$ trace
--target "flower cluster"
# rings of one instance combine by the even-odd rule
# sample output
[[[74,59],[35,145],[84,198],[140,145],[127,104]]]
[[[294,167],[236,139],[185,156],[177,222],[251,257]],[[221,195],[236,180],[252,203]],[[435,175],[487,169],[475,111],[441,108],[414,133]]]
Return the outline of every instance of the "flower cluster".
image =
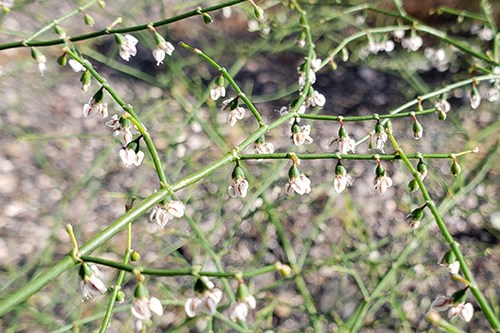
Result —
[[[217,306],[222,299],[223,294],[221,290],[214,285],[208,278],[203,276],[197,279],[194,288],[196,295],[192,297],[187,299],[184,308],[187,316],[191,318],[194,317],[200,313],[204,313],[213,316],[217,310]]]

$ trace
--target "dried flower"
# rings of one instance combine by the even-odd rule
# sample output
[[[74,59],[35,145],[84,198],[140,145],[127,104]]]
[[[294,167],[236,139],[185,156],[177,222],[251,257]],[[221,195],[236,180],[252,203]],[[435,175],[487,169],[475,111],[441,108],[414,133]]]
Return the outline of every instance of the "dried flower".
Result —
[[[306,125],[300,126],[297,121],[295,121],[292,126],[291,131],[291,137],[292,141],[296,146],[300,146],[305,144],[305,143],[309,144],[313,142],[313,140],[310,136],[310,125]]]
[[[185,311],[187,316],[191,318],[195,316],[200,313],[205,313],[212,316],[216,313],[218,304],[221,300],[223,295],[222,291],[214,286],[214,284],[205,277],[202,277],[197,279],[194,287],[196,294],[195,296],[187,299],[185,305]]]
[[[88,300],[95,296],[103,294],[108,290],[102,280],[102,274],[96,265],[90,265],[86,263],[82,263],[80,270],[80,275],[82,279],[80,283],[81,290],[83,295],[83,301]]]
[[[451,298],[448,296],[440,295],[432,302],[431,307],[431,309],[437,311],[444,311],[448,310],[451,305]]]
[[[174,217],[177,218],[183,218],[185,211],[185,205],[181,201],[173,200],[163,204],[157,204],[151,211],[149,217],[150,221],[156,223],[163,228],[165,227],[167,223],[171,221]]]
[[[138,41],[135,37],[129,34],[128,34],[124,36],[120,34],[115,34],[115,38],[120,48],[119,53],[120,57],[125,61],[129,61],[131,56],[135,56],[137,54],[137,50],[136,45]]]

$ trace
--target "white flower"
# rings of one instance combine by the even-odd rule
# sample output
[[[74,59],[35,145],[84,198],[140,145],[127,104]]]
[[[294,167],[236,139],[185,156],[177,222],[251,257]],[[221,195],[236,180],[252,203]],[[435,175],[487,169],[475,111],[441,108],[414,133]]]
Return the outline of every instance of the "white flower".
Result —
[[[355,144],[355,140],[350,138],[349,136],[346,137],[337,139],[338,149],[339,153],[342,154],[346,154],[350,151],[355,152],[355,148],[356,148]]]
[[[308,106],[310,105],[314,107],[317,106],[322,107],[325,105],[326,101],[326,99],[324,95],[315,90],[312,95],[306,99],[306,106]]]
[[[81,289],[83,296],[83,300],[88,300],[95,296],[103,294],[108,290],[102,280],[102,274],[96,265],[89,265],[92,271],[91,276],[84,276],[80,284]]]
[[[236,108],[231,110],[228,115],[228,124],[232,127],[234,127],[236,125],[237,121],[243,119],[245,115],[245,109],[242,107],[236,107]]]
[[[158,204],[154,207],[150,213],[149,218],[151,222],[155,222],[163,228],[167,225],[166,224],[174,218],[183,218],[185,211],[185,205],[181,201],[173,200],[165,204]]]
[[[419,36],[415,34],[411,34],[413,35],[409,38],[403,39],[401,44],[403,48],[413,51],[417,51],[423,44],[423,39]]]
[[[450,264],[447,265],[447,270],[451,273],[449,274],[455,275],[459,274],[460,268],[460,263],[457,261],[455,261]]]
[[[393,185],[392,179],[390,177],[383,175],[385,176],[377,176],[375,177],[373,182],[375,190],[377,190],[380,194],[384,194],[387,190],[387,189]]]
[[[346,187],[352,185],[353,181],[352,177],[348,174],[343,174],[345,175],[339,174],[338,176],[337,174],[334,180],[334,188],[337,193],[340,193],[344,191]]]
[[[303,173],[298,176],[299,177],[294,178],[290,178],[288,183],[286,184],[285,188],[287,195],[291,195],[295,192],[300,195],[306,194],[311,192],[311,188],[310,186],[311,182]]]
[[[210,95],[212,100],[216,101],[217,100],[221,97],[225,97],[226,93],[225,87],[223,86],[216,86],[210,90]]]
[[[431,307],[431,309],[437,311],[445,311],[449,309],[451,305],[451,298],[448,296],[440,295],[432,302]]]
[[[400,39],[404,38],[405,34],[405,31],[403,30],[397,30],[393,31],[393,35],[396,40],[400,40]]]
[[[374,144],[374,148],[378,150],[383,153],[384,153],[384,146],[388,138],[386,132],[381,132],[379,133],[375,133],[373,136]]]
[[[101,102],[103,101],[97,102],[96,102],[92,97],[88,103],[84,105],[83,110],[83,114],[84,118],[91,118],[95,115],[98,115],[104,118],[108,117],[108,110],[107,103]]]
[[[255,142],[253,147],[255,152],[255,154],[272,154],[274,151],[274,146],[273,144],[269,142],[259,143]]]
[[[169,42],[163,40],[152,52],[154,58],[157,62],[157,66],[158,66],[163,63],[163,59],[164,60],[166,55],[167,55],[171,56],[173,52],[175,49],[173,45]]]
[[[105,126],[112,128],[114,137],[118,137],[123,146],[127,146],[131,141],[132,143],[134,133],[136,133],[136,129],[135,126],[129,125],[123,125],[119,116],[115,114],[106,123],[105,121]]]
[[[120,157],[122,160],[123,164],[127,167],[129,167],[133,165],[138,166],[142,163],[142,161],[144,158],[144,153],[140,150],[136,153],[133,149],[129,149],[125,147],[123,147],[119,152]]]
[[[450,103],[445,99],[439,99],[435,104],[435,108],[439,111],[446,113],[450,111],[451,109]]]
[[[256,308],[256,301],[254,297],[255,296],[250,295],[244,300],[242,300],[232,304],[229,310],[229,315],[230,319],[234,321],[238,320],[238,319],[245,322],[248,315],[250,309],[253,310]]]
[[[479,31],[478,34],[479,38],[484,41],[488,41],[492,40],[494,36],[494,32],[490,29],[486,27],[485,27]]]
[[[474,309],[471,303],[461,303],[451,307],[449,310],[448,315],[450,319],[457,316],[458,314],[464,321],[468,322],[471,320],[474,313]]]
[[[310,125],[305,125],[301,126],[296,123],[292,125],[292,130],[291,137],[292,141],[296,146],[300,146],[305,144],[305,143],[309,144],[313,142],[313,140],[310,136]]]
[[[471,107],[474,109],[477,109],[480,105],[481,101],[481,97],[480,93],[476,90],[472,89],[469,93]]]
[[[210,288],[207,287],[208,289],[201,293],[200,293],[193,297],[187,299],[185,305],[185,311],[187,316],[191,318],[195,316],[200,313],[204,313],[213,316],[216,312],[218,303],[221,301],[223,293],[220,289],[214,287]]]
[[[163,315],[163,308],[160,300],[154,297],[148,298],[136,298],[132,307],[131,310],[132,315],[137,319],[136,326],[137,330],[142,330],[143,322],[148,322],[151,318],[153,313],[159,316]]]
[[[68,59],[68,63],[74,72],[77,72],[84,71],[87,69],[84,66],[74,59],[70,59],[69,61]]]
[[[134,36],[127,34],[122,39],[122,43],[118,46],[120,46],[119,54],[122,59],[126,61],[129,61],[131,56],[135,56],[137,53],[136,45],[138,41]]]
[[[245,178],[241,177],[237,179],[233,179],[229,187],[228,188],[228,194],[233,198],[238,196],[244,198],[246,197],[249,185],[248,181]]]
[[[46,56],[42,54],[40,54],[37,58],[38,68],[41,74],[43,75],[46,69],[46,65],[47,61]]]
[[[496,86],[492,86],[488,89],[487,93],[487,97],[488,101],[493,103],[496,102],[500,101],[500,89]]]

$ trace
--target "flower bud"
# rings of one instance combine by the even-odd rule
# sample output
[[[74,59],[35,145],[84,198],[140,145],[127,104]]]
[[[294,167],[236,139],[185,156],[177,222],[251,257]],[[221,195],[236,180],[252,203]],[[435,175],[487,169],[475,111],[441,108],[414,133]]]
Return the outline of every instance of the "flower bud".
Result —
[[[95,21],[92,16],[86,13],[84,16],[84,18],[85,24],[91,27],[95,24]]]
[[[66,33],[65,32],[60,25],[56,24],[54,27],[54,31],[60,38],[64,38],[66,37]]]
[[[424,179],[426,176],[428,172],[427,164],[422,160],[424,159],[419,159],[419,162],[417,164],[417,171],[421,174],[421,178]]]
[[[204,12],[202,14],[203,19],[205,24],[209,24],[213,22],[213,19],[208,13]]]
[[[57,58],[57,63],[62,67],[66,66],[67,62],[67,57],[66,53],[63,53],[62,55]]]
[[[91,75],[89,71],[87,70],[85,70],[82,75],[80,79],[80,81],[82,84],[82,89],[83,91],[87,91],[91,84]]]
[[[457,176],[461,173],[461,168],[456,159],[453,159],[453,161],[450,170],[452,174],[452,175]]]
[[[121,290],[117,292],[116,297],[116,302],[121,303],[123,303],[125,299],[125,293]]]
[[[132,262],[140,261],[141,257],[140,253],[136,251],[132,251],[130,258]]]
[[[411,193],[416,192],[419,188],[419,187],[418,183],[416,179],[412,179],[408,184],[408,188]]]
[[[442,111],[443,110],[438,110],[436,113],[438,117],[438,119],[442,121],[446,120],[447,116],[446,112]]]
[[[265,17],[264,16],[264,10],[260,7],[256,5],[254,5],[254,13],[257,19],[261,21],[263,21]]]

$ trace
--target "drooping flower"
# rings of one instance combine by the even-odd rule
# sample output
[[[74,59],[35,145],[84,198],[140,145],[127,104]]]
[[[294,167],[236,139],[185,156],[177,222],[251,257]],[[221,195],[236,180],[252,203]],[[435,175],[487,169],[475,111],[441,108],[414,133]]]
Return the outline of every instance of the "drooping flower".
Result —
[[[153,56],[156,61],[158,66],[163,63],[163,59],[164,60],[166,55],[171,56],[173,52],[175,49],[173,45],[158,34],[157,34],[161,39],[158,43],[158,39],[157,41],[157,46],[152,52]]]
[[[415,30],[412,30],[410,38],[406,38],[402,40],[401,44],[403,48],[408,49],[408,51],[417,51],[423,44],[423,39],[419,36],[416,34]]]
[[[149,217],[150,221],[156,223],[163,228],[165,227],[167,223],[171,221],[174,217],[177,218],[183,218],[185,211],[185,205],[181,201],[173,200],[163,204],[157,204],[151,211]]]
[[[89,71],[87,70],[85,70],[82,74],[80,81],[82,84],[82,90],[86,93],[91,85],[91,76]]]
[[[265,136],[261,136],[255,141],[253,146],[255,154],[272,154],[274,151],[274,146],[272,143],[268,142],[265,141]]]
[[[144,153],[140,149],[139,141],[141,137],[140,137],[131,142],[126,146],[122,147],[122,149],[118,152],[121,158],[123,163],[127,168],[133,165],[139,166],[144,158]]]
[[[338,133],[339,137],[333,140],[330,144],[330,145],[336,142],[337,143],[338,151],[341,154],[346,154],[350,151],[354,153],[356,148],[355,141],[354,139],[351,139],[347,131],[344,127],[342,122],[341,120],[341,125]]]
[[[375,133],[370,139],[370,143],[373,145],[370,145],[370,149],[376,149],[383,153],[384,153],[384,147],[386,142],[388,138],[388,136],[384,129],[382,124],[378,121],[377,122],[375,126]]]
[[[224,78],[223,76],[219,76],[216,81],[216,85],[210,91],[210,95],[212,100],[216,101],[217,100],[221,97],[225,97],[226,93],[226,90],[224,86]]]
[[[305,107],[311,106],[315,107],[317,106],[322,107],[326,104],[326,99],[324,95],[315,90],[311,87],[310,87],[308,96],[306,100]]]
[[[386,175],[386,173],[385,169],[381,166],[380,161],[377,161],[376,175],[373,181],[374,187],[376,191],[381,194],[384,194],[387,190],[389,188],[393,185],[392,179]]]
[[[69,58],[68,63],[74,72],[86,71],[86,68],[80,63],[74,59],[70,59]]]
[[[439,266],[445,266],[450,273],[450,274],[455,275],[459,274],[460,268],[460,264],[456,259],[454,252],[450,249],[442,256],[438,262]]]
[[[423,134],[423,127],[419,121],[417,120],[416,116],[413,116],[414,122],[412,128],[413,132],[413,136],[415,140],[418,140],[422,138]]]
[[[310,136],[310,125],[306,125],[300,126],[296,120],[292,125],[291,132],[291,137],[292,141],[296,146],[300,146],[305,144],[309,144],[313,142],[313,140]]]
[[[46,66],[47,61],[46,56],[42,54],[39,50],[34,47],[32,47],[31,50],[31,55],[33,59],[37,62],[39,70],[43,77],[43,75],[46,69],[47,64]]]
[[[352,177],[348,174],[346,168],[341,164],[340,160],[339,160],[336,166],[336,170],[335,171],[336,175],[334,181],[334,190],[338,193],[340,193],[344,191],[346,187],[352,185],[353,181]]]
[[[133,141],[133,137],[136,132],[136,128],[135,127],[130,120],[124,117],[120,117],[116,114],[111,117],[111,119],[106,122],[105,125],[112,128],[113,132],[113,136],[119,139],[123,146],[127,146],[131,142]]]
[[[138,40],[133,36],[129,34],[128,34],[124,36],[120,34],[115,34],[115,38],[120,48],[119,53],[120,57],[125,61],[129,61],[131,56],[133,57],[137,54],[137,50],[136,46],[138,42]]]
[[[436,112],[440,120],[442,120],[446,119],[446,113],[448,113],[451,109],[450,103],[445,99],[447,98],[441,98],[436,102],[434,106],[435,106]]]
[[[285,190],[288,195],[292,195],[294,192],[300,195],[306,194],[311,192],[311,186],[310,188],[311,181],[304,174],[299,172],[295,162],[294,162],[291,167],[289,171],[289,181],[285,186]]]
[[[477,109],[480,105],[481,101],[481,97],[480,93],[477,88],[475,84],[473,84],[471,89],[469,93],[470,103],[470,104],[473,109]]]
[[[450,308],[448,312],[448,316],[450,319],[457,316],[458,314],[464,321],[468,322],[471,320],[474,313],[474,309],[471,303],[461,303],[455,305]]]
[[[244,173],[241,167],[237,164],[234,169],[232,173],[232,181],[229,187],[228,188],[228,193],[232,198],[236,197],[240,197],[244,198],[246,197],[249,184],[245,177]]]
[[[256,307],[256,301],[254,296],[250,294],[248,288],[244,282],[240,280],[236,294],[236,298],[237,302],[233,303],[229,309],[229,318],[234,321],[239,320],[246,321],[248,314],[250,310],[254,310]]]
[[[80,275],[82,279],[80,283],[81,290],[83,295],[83,301],[88,300],[95,296],[97,296],[105,293],[107,290],[106,286],[102,280],[102,274],[96,265],[90,265],[86,263],[82,263],[80,267]]]
[[[107,103],[103,102],[104,95],[103,91],[103,87],[101,87],[83,108],[83,114],[84,118],[91,118],[95,115],[98,115],[104,118],[108,117],[108,110]]]
[[[425,205],[422,206],[415,209],[409,214],[408,214],[406,218],[411,228],[414,230],[418,228],[424,215],[424,208],[427,206]]]
[[[245,115],[245,110],[244,108],[239,106],[238,99],[238,97],[234,98],[231,98],[227,100],[223,101],[223,105],[222,106],[221,111],[225,112],[229,112],[227,118],[228,124],[232,127],[236,126],[237,121],[243,119]]]
[[[148,323],[151,319],[153,314],[160,316],[163,314],[163,307],[159,299],[155,297],[149,297],[149,293],[147,289],[142,282],[139,282],[135,290],[134,294],[135,298],[131,311],[132,315],[137,319],[136,324],[136,330],[142,330],[142,326],[144,322]]]
[[[187,299],[184,308],[187,316],[191,318],[195,317],[198,313],[204,313],[213,316],[217,311],[217,306],[222,299],[223,293],[219,288],[216,288],[214,284],[204,276],[197,279],[194,288],[196,295],[192,297]]]

